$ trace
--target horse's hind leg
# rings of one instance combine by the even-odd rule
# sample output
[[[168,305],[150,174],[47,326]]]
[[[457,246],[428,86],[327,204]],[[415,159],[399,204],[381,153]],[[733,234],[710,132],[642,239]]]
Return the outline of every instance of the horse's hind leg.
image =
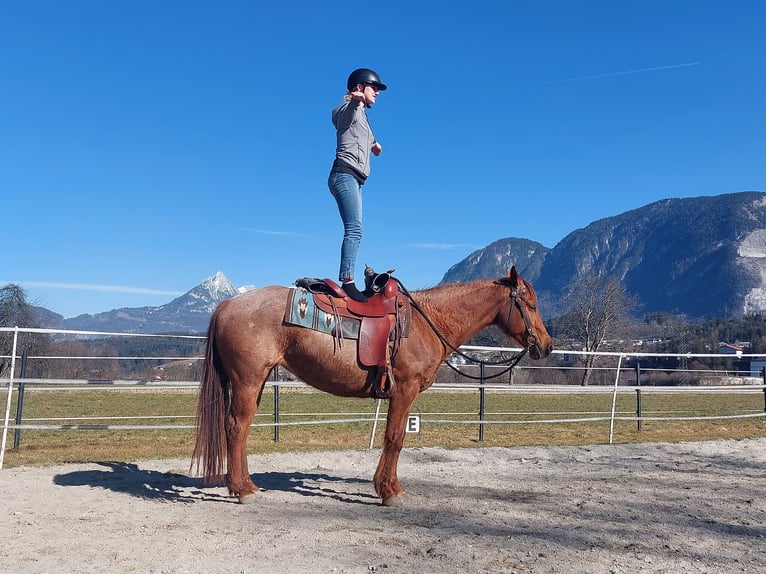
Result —
[[[237,496],[241,503],[253,502],[259,489],[253,482],[250,476],[247,459],[247,438],[253,418],[258,409],[265,384],[270,368],[257,377],[258,383],[254,385],[247,385],[233,378],[232,384],[231,408],[226,418],[227,448],[227,471],[226,482],[230,494]]]

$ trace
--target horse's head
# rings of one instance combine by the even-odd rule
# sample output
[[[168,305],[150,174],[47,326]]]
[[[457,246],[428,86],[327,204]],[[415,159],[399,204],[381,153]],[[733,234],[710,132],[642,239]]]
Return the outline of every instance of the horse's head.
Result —
[[[544,325],[542,318],[539,314],[537,296],[532,286],[519,276],[514,265],[506,277],[495,282],[509,288],[510,296],[508,305],[503,305],[501,310],[496,319],[496,323],[507,336],[528,350],[530,357],[534,359],[540,359],[548,356],[553,351],[553,342]]]

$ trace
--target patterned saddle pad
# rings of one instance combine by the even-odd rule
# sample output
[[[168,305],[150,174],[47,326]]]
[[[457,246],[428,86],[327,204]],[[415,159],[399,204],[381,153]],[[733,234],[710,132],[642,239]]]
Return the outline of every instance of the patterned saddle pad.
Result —
[[[315,304],[314,294],[303,288],[298,287],[290,289],[285,312],[285,323],[308,328],[337,336],[338,315],[321,309]],[[339,322],[341,327],[340,333],[343,338],[350,339],[358,339],[361,320],[349,317],[342,317]]]

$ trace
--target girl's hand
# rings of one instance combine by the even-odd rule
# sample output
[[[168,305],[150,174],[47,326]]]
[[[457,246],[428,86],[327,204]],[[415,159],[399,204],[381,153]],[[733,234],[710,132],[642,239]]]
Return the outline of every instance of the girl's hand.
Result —
[[[376,156],[379,156],[382,151],[382,147],[380,143],[376,141],[372,144],[371,149],[372,153]]]

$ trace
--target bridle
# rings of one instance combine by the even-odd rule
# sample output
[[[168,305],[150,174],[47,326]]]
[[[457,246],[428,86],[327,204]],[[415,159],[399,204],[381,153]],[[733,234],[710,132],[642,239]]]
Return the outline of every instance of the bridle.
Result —
[[[495,361],[478,360],[464,353],[447,340],[434,324],[422,308],[398,279],[394,278],[398,283],[400,292],[406,296],[415,310],[421,315],[443,345],[453,353],[462,357],[472,363],[485,366],[509,365],[499,373],[480,377],[472,376],[459,370],[448,362],[444,363],[452,370],[469,379],[482,380],[500,377],[511,371],[527,353],[531,346],[538,347],[538,339],[533,330],[529,318],[524,309],[525,306],[520,296],[528,291],[525,286],[510,289],[510,297],[513,303],[509,306],[508,323],[510,327],[514,307],[518,309],[525,326],[527,337],[527,345],[511,359],[508,365],[509,359],[503,359]]]
[[[510,295],[513,303],[509,308],[508,323],[511,323],[514,305],[518,309],[521,317],[524,323],[527,336],[527,344],[524,350],[525,353],[530,347],[536,347],[539,351],[538,339],[533,330],[528,316],[524,308],[525,306],[522,301],[520,295],[527,292],[526,286],[521,286],[523,287],[512,288]]]

